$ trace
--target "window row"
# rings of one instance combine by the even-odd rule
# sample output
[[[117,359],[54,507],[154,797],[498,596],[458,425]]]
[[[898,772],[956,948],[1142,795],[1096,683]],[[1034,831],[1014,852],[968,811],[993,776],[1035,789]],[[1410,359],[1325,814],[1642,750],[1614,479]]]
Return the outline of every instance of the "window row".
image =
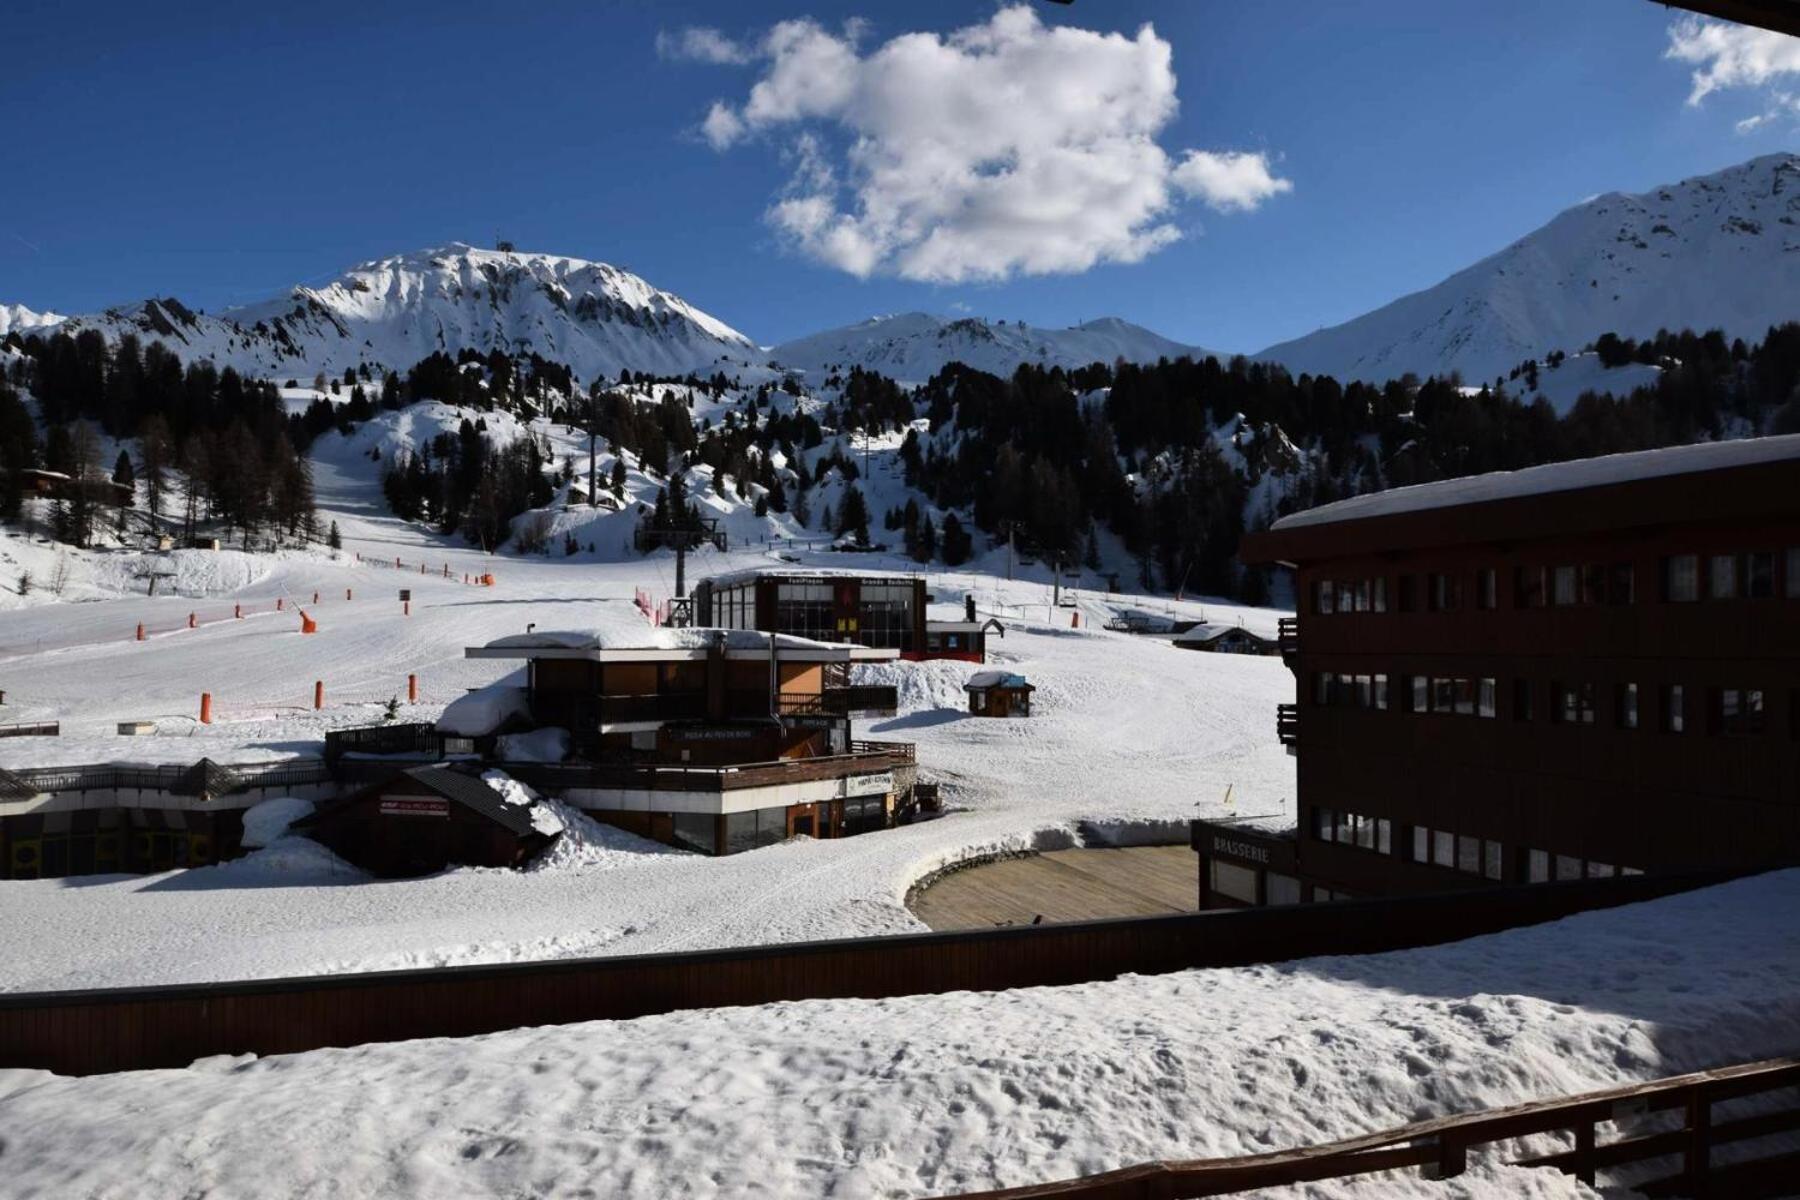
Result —
[[[1386,577],[1375,577],[1352,580],[1321,580],[1316,582],[1314,589],[1314,612],[1322,614],[1387,611]]]
[[[1317,840],[1366,849],[1382,854],[1393,854],[1392,823],[1388,818],[1377,818],[1350,812],[1315,806],[1313,834]]]
[[[1497,718],[1498,712],[1498,680],[1492,677],[1402,676],[1397,677],[1400,707],[1404,712]],[[1753,736],[1767,732],[1769,703],[1765,689],[1740,686],[1704,689],[1704,729],[1712,735]],[[1390,707],[1390,675],[1382,673],[1313,672],[1313,702],[1316,706],[1388,711]],[[1547,718],[1553,724],[1596,725],[1600,714],[1597,685],[1591,681],[1550,680]],[[1681,684],[1662,684],[1657,690],[1656,726],[1665,733],[1680,734],[1689,730],[1691,689]],[[1639,683],[1627,682],[1613,685],[1610,722],[1615,729],[1636,730],[1646,722],[1645,702]],[[1530,679],[1514,678],[1511,689],[1511,719],[1529,722],[1537,717],[1537,694]],[[1793,736],[1800,737],[1800,689],[1790,699],[1789,722]]]
[[[1696,553],[1669,556],[1661,560],[1661,599],[1671,602],[1691,602],[1706,599],[1800,598],[1800,546],[1780,550],[1763,550],[1703,555]],[[1518,609],[1633,604],[1637,602],[1636,570],[1632,562],[1523,565],[1513,568],[1512,605]],[[1483,611],[1500,608],[1500,580],[1497,568],[1487,567],[1471,573],[1437,572],[1398,575],[1394,608],[1403,614],[1416,611],[1457,612],[1470,605]],[[1386,577],[1315,581],[1312,593],[1312,612],[1322,615],[1389,611]]]
[[[1689,554],[1672,556],[1663,560],[1663,599],[1672,602],[1693,602],[1703,599],[1767,599],[1777,596],[1778,552],[1766,550],[1741,553],[1706,555]],[[1790,598],[1800,598],[1800,548],[1790,548],[1781,555],[1779,565],[1783,586],[1780,592]]]

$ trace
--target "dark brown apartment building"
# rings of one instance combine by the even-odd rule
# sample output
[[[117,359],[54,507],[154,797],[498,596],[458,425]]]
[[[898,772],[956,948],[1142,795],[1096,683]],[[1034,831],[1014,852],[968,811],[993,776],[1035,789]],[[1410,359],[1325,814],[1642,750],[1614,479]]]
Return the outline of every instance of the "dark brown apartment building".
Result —
[[[1203,890],[1214,875],[1216,904],[1376,895],[1652,871],[1800,861],[1800,435],[1699,445],[1552,465],[1369,494],[1290,516],[1244,542],[1244,561],[1293,568],[1298,616],[1282,626],[1282,653],[1297,676],[1296,702],[1278,713],[1278,733],[1297,757],[1298,828],[1291,834],[1197,824]]]

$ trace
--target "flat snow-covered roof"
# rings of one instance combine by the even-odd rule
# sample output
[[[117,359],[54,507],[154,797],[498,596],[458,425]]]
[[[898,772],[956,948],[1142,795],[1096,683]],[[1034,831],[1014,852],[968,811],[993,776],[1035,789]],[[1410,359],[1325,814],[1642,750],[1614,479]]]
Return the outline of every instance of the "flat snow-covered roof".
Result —
[[[1403,487],[1342,500],[1280,518],[1270,529],[1278,532],[1318,525],[1596,487],[1639,480],[1800,459],[1800,434],[1707,443],[1611,455]]]
[[[909,582],[920,577],[916,574],[879,570],[861,570],[845,568],[813,568],[768,566],[743,569],[709,577],[705,582],[712,586],[723,586],[746,582],[765,577],[777,577],[787,579],[806,579],[831,580],[855,578],[897,582]]]

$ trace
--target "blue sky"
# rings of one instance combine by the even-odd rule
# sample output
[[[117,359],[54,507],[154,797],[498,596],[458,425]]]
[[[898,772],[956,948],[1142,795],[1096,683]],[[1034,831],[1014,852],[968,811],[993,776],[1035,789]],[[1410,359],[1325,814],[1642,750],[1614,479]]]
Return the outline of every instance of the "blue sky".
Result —
[[[1227,0],[1035,4],[1041,22],[1136,36],[1147,21],[1171,53],[1179,111],[1153,135],[1173,163],[1187,150],[1252,153],[1292,190],[1261,196],[1252,211],[1227,211],[1179,194],[1153,220],[1159,250],[1069,273],[1035,274],[1000,255],[994,278],[903,279],[904,249],[857,276],[768,216],[772,205],[797,193],[798,139],[807,133],[839,186],[855,182],[845,150],[857,129],[834,120],[775,119],[715,149],[699,130],[715,100],[743,115],[751,86],[772,68],[754,49],[775,23],[809,16],[834,40],[856,18],[855,53],[867,56],[898,35],[985,25],[997,4],[924,0],[903,6],[823,0],[512,5],[498,13],[477,5],[25,4],[9,8],[0,94],[10,136],[0,172],[0,301],[75,313],[158,293],[210,310],[265,297],[376,256],[460,239],[486,245],[498,232],[521,246],[622,264],[768,343],[887,311],[968,312],[1053,326],[1117,314],[1179,339],[1226,350],[1250,350],[1342,320],[1441,279],[1597,191],[1636,190],[1796,146],[1792,111],[1740,131],[1738,124],[1785,102],[1776,74],[1687,103],[1694,66],[1664,58],[1674,13],[1644,0],[1318,0],[1250,5]],[[668,52],[669,39],[690,27],[714,27],[752,61],[717,65]]]

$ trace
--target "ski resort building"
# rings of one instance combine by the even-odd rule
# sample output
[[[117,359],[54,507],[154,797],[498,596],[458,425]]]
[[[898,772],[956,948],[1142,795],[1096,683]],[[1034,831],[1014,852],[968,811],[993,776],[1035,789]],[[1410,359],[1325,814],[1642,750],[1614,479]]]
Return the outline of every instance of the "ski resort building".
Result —
[[[912,808],[917,773],[911,744],[858,741],[853,736],[854,689],[839,684],[853,662],[892,661],[899,651],[746,630],[650,628],[630,613],[594,629],[514,635],[467,651],[470,658],[523,660],[523,670],[504,684],[453,701],[437,725],[438,736],[464,739],[514,777],[614,825],[666,843],[711,854],[731,853],[797,836],[838,837],[884,827]],[[534,730],[567,730],[569,746],[546,755]]]
[[[858,573],[815,570],[751,570],[713,577],[699,582],[694,593],[696,624],[736,630],[755,630],[897,651],[904,660],[946,658],[985,663],[987,634],[1005,635],[999,621],[979,619],[971,596],[965,602],[961,619],[939,619],[929,616],[930,597],[923,577],[888,573]]]
[[[1204,899],[1216,863],[1230,867],[1210,902],[1366,896],[1690,868],[1757,866],[1800,861],[1800,435],[1634,453],[1389,490],[1291,515],[1244,541],[1245,562],[1286,564],[1296,573],[1299,616],[1282,624],[1281,648],[1298,681],[1296,702],[1278,713],[1278,734],[1297,758],[1298,829],[1281,834],[1195,824]]]

